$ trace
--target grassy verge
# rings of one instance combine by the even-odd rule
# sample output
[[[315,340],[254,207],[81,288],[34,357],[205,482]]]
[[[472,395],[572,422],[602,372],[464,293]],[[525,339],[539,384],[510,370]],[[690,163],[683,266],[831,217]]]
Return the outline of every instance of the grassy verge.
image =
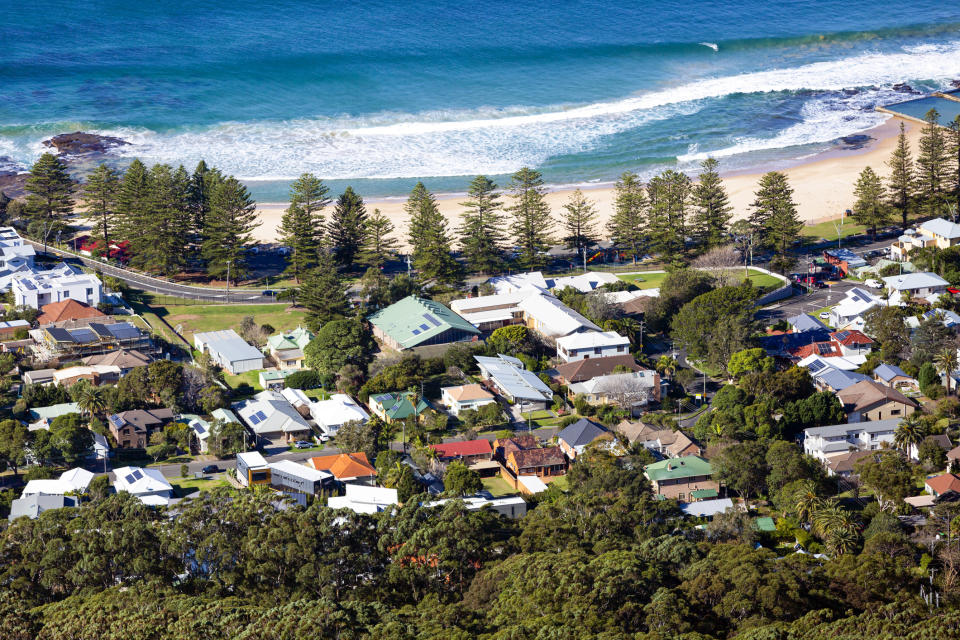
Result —
[[[821,239],[829,241],[838,239],[838,233],[834,221],[826,221],[820,223],[804,226],[801,231],[801,237],[806,237],[815,242]],[[840,229],[840,238],[845,238],[852,235],[864,234],[867,230],[867,227],[853,223],[850,219],[844,223]]]
[[[188,341],[192,341],[193,333],[227,329],[239,330],[243,317],[252,316],[256,324],[261,325],[267,324],[273,327],[275,331],[283,331],[292,329],[299,325],[303,325],[305,320],[305,310],[285,304],[270,304],[266,305],[170,305],[158,307],[151,307],[151,311],[164,319],[173,328],[180,327],[180,332]]]
[[[644,289],[659,288],[668,274],[664,272],[642,272],[631,274],[618,274],[618,278],[636,285],[640,289]],[[785,283],[780,279],[758,270],[750,268],[747,272],[748,279],[757,287],[763,289],[777,289]]]
[[[178,497],[183,497],[198,492],[209,492],[216,488],[230,485],[223,477],[216,477],[214,478],[179,478],[170,480],[170,484],[174,487]]]
[[[483,487],[495,497],[506,495],[510,495],[518,493],[508,483],[499,476],[488,478],[482,478]]]

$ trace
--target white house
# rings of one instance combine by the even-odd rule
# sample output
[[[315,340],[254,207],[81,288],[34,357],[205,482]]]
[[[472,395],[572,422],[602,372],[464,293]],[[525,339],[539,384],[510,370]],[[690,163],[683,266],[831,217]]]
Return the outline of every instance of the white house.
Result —
[[[854,329],[862,331],[865,321],[863,317],[866,312],[876,307],[886,306],[886,301],[882,298],[861,287],[855,287],[847,292],[843,300],[830,310],[830,323],[838,329]]]
[[[891,419],[809,428],[804,430],[803,448],[805,453],[823,462],[832,454],[843,453],[853,450],[873,450],[881,448],[884,443],[893,447],[894,433],[902,418]]]
[[[35,251],[32,245],[26,244],[13,227],[0,227],[0,270],[15,268],[22,266],[33,267],[34,263]]]
[[[134,495],[145,504],[152,506],[169,504],[170,499],[174,497],[173,487],[164,477],[158,468],[123,467],[114,470],[115,480],[113,484],[117,492],[125,491]]]
[[[960,241],[960,225],[941,218],[936,218],[922,223],[916,231],[908,229],[890,246],[891,258],[900,261],[906,260],[910,252],[916,249],[931,246],[944,249],[957,245]]]
[[[232,405],[233,409],[240,418],[257,436],[277,440],[282,439],[288,441],[295,440],[309,435],[312,431],[310,426],[293,405],[279,392],[268,390],[257,394],[252,398]]]
[[[495,397],[480,384],[470,384],[450,387],[442,387],[441,392],[441,401],[450,411],[454,415],[459,415],[462,411],[470,409],[478,409],[483,406],[496,402]]]
[[[521,291],[538,291],[545,292],[551,287],[540,271],[499,276],[488,279],[487,283],[491,285],[497,294],[504,294],[515,293]]]
[[[591,331],[600,331],[600,327],[577,312],[569,308],[556,298],[547,294],[536,293],[524,298],[517,306],[523,314],[524,323],[529,328],[549,339],[554,339],[576,333]]]
[[[65,495],[69,493],[85,493],[95,474],[82,468],[77,467],[63,472],[58,479],[41,479],[29,481],[22,491],[22,496],[33,495]]]
[[[194,345],[201,352],[207,351],[213,360],[231,374],[235,374],[262,369],[264,357],[260,351],[246,342],[232,329],[194,334]]]
[[[103,294],[102,283],[95,275],[81,272],[77,269],[70,267],[68,273],[62,268],[28,274],[22,273],[14,274],[11,280],[11,286],[14,296],[14,303],[18,306],[28,306],[39,310],[45,305],[71,299],[82,302],[94,307],[101,303]]]
[[[398,490],[384,488],[350,484],[344,484],[345,496],[327,498],[327,506],[333,509],[341,509],[345,508],[361,514],[372,514],[387,510],[398,503]]]
[[[917,272],[881,278],[888,292],[888,304],[902,306],[902,294],[907,294],[912,298],[922,298],[928,300],[945,292],[949,283],[935,273],[929,272]]]
[[[523,313],[518,304],[532,294],[531,290],[524,289],[520,291],[453,300],[450,304],[451,309],[474,326],[482,331],[492,331],[500,327],[523,323]]]
[[[527,503],[520,495],[495,498],[489,498],[482,496],[467,496],[455,499],[463,502],[464,509],[468,511],[476,511],[484,509],[489,509],[501,515],[514,519],[525,516],[527,511]],[[421,504],[425,507],[430,508],[442,506],[454,499],[442,499]]]
[[[513,402],[520,403],[525,410],[532,410],[536,408],[546,408],[553,399],[553,391],[537,375],[524,369],[522,362],[515,358],[499,354],[497,358],[482,356],[473,356],[478,364],[482,378],[491,381],[501,394]]]
[[[597,289],[606,284],[613,284],[620,281],[618,277],[614,274],[609,272],[590,271],[573,276],[560,277],[553,280],[553,288],[558,291],[567,287],[572,287],[583,293],[588,293]]]
[[[366,423],[370,416],[365,410],[348,395],[344,394],[332,394],[328,400],[314,402],[309,405],[310,414],[325,436],[333,437],[342,425],[348,422],[355,421]]]
[[[557,355],[565,362],[572,362],[592,358],[598,358],[629,354],[629,339],[613,331],[605,332],[585,332],[572,334],[557,339]]]
[[[645,369],[640,371],[613,374],[595,377],[589,380],[570,384],[568,388],[570,394],[574,396],[582,396],[588,404],[594,405],[611,404],[623,404],[625,408],[628,404],[634,414],[652,401],[660,401],[660,379],[656,371]]]

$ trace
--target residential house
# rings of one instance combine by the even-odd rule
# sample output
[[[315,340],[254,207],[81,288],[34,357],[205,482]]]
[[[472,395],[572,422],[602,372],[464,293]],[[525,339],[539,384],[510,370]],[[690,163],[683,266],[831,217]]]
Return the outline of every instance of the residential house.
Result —
[[[939,498],[949,493],[954,493],[960,495],[960,476],[952,473],[943,474],[926,478],[924,485],[926,492],[935,498]]]
[[[135,369],[140,367],[149,365],[153,359],[149,356],[135,349],[118,349],[107,353],[85,357],[81,360],[85,365],[94,366],[114,366],[119,368],[120,377],[123,377]]]
[[[938,300],[940,295],[945,292],[949,283],[938,275],[930,272],[918,272],[881,278],[888,292],[888,304],[902,306],[904,294],[911,299],[921,299],[933,304]]]
[[[46,305],[68,299],[74,299],[92,306],[100,305],[103,294],[102,283],[95,275],[81,272],[77,269],[68,274],[58,270],[32,273],[28,275],[16,273],[11,279],[11,286],[14,296],[14,305],[19,306],[27,306],[39,310]]]
[[[501,439],[495,439],[492,444],[495,459],[501,462],[505,462],[508,454],[515,451],[540,448],[541,444],[539,438],[531,434],[525,434],[523,435],[515,435],[509,438]]]
[[[686,456],[678,458],[672,458],[644,466],[644,473],[653,485],[653,491],[655,495],[661,495],[669,499],[676,499],[683,501],[689,499],[694,491],[712,490],[717,492],[719,485],[712,480],[712,467],[709,462],[697,456]]]
[[[904,417],[914,412],[918,406],[915,401],[905,396],[897,390],[873,380],[863,380],[838,392],[837,396],[848,416],[848,421],[852,423],[857,422],[876,421],[891,418]]]
[[[507,455],[505,465],[515,476],[526,475],[532,475],[540,477],[548,477],[566,474],[567,462],[562,449],[558,446],[534,449],[527,449],[512,451]]]
[[[582,397],[589,405],[617,404],[624,408],[629,407],[634,415],[638,415],[651,401],[660,402],[660,377],[654,370],[645,369],[640,371],[599,376],[587,381],[570,384],[568,390],[570,398]]]
[[[482,332],[491,332],[502,327],[517,324],[523,324],[523,313],[518,304],[532,293],[528,290],[518,292],[480,296],[455,300],[450,303],[451,309]]]
[[[375,394],[370,396],[368,400],[368,406],[374,414],[388,424],[403,420],[414,415],[419,421],[421,414],[431,406],[422,398],[418,398],[416,406],[412,403],[416,397],[413,392],[393,392],[391,393]]]
[[[90,322],[106,322],[109,317],[95,307],[80,301],[71,298],[69,299],[44,305],[37,319],[38,325],[42,327],[51,325],[66,328],[86,325]]]
[[[820,331],[825,333],[829,333],[829,328],[818,319],[808,314],[799,314],[786,320],[791,329],[791,333],[802,333],[810,331]]]
[[[248,371],[262,369],[264,357],[260,351],[246,342],[232,329],[199,333],[194,334],[194,344],[198,351],[209,353],[210,357],[227,372],[234,375]]]
[[[476,410],[483,406],[495,403],[495,397],[480,384],[469,384],[452,387],[442,387],[441,392],[441,400],[453,415],[458,416],[461,411],[472,409]]]
[[[691,517],[711,519],[717,515],[735,509],[733,500],[729,498],[717,498],[715,499],[698,499],[680,505],[680,508],[686,515]],[[696,490],[690,493],[697,493]],[[715,490],[712,494],[716,495]]]
[[[81,359],[88,356],[108,353],[120,349],[135,349],[145,353],[154,353],[155,347],[149,334],[128,322],[99,323],[91,322],[85,326],[66,328],[49,326],[31,330],[29,334],[34,343],[32,349],[36,358],[42,361],[56,360],[63,362]]]
[[[174,495],[173,487],[165,478],[158,468],[150,468],[132,467],[128,466],[113,470],[115,478],[113,485],[116,491],[131,493],[148,506],[164,506],[169,504]]]
[[[269,464],[271,485],[282,490],[311,495],[317,495],[326,490],[330,491],[333,487],[333,475],[329,472],[317,470],[311,467],[288,460],[283,460]]]
[[[374,336],[381,342],[389,347],[400,351],[423,346],[477,340],[481,331],[469,322],[439,303],[411,295],[371,315],[368,319],[372,326]]]
[[[261,387],[266,390],[273,390],[280,391],[286,387],[286,378],[297,371],[293,369],[277,370],[275,369],[262,370],[258,374],[258,381]]]
[[[863,287],[854,287],[845,293],[844,298],[829,311],[831,324],[838,329],[852,329],[863,330],[865,323],[864,317],[871,309],[886,306],[886,300]]]
[[[80,380],[88,380],[94,387],[103,384],[110,384],[118,382],[121,376],[121,371],[119,367],[111,365],[78,365],[56,370],[52,374],[52,383],[68,388]]]
[[[323,435],[333,437],[343,424],[350,422],[366,423],[370,416],[362,407],[349,396],[345,394],[332,394],[328,400],[315,402],[309,405],[310,414],[320,429]]]
[[[630,354],[617,356],[583,359],[558,365],[553,371],[548,372],[555,381],[562,385],[568,385],[612,374],[618,368],[622,371],[626,369],[633,372],[645,370]]]
[[[33,246],[25,242],[13,227],[0,227],[0,270],[12,271],[22,267],[33,268],[35,253]]]
[[[616,430],[626,438],[630,444],[639,443],[646,448],[659,454],[664,457],[677,458],[688,456],[699,456],[703,454],[702,448],[682,431],[665,428],[660,428],[640,422],[633,422],[623,421],[617,425]]]
[[[37,369],[39,370],[26,371],[21,375],[24,384],[31,385],[29,384],[43,385],[52,384],[54,381],[54,374],[57,369]]]
[[[77,467],[63,472],[57,479],[40,479],[28,481],[20,496],[26,496],[35,494],[50,495],[82,494],[86,492],[95,474],[85,469]]]
[[[280,392],[266,389],[249,399],[233,404],[232,408],[244,423],[256,436],[273,440],[289,442],[311,436],[312,430],[310,425],[297,409]]]
[[[895,365],[883,363],[873,370],[874,380],[902,392],[907,391],[915,392],[919,391],[919,384],[917,380],[907,375],[902,369]]]
[[[491,460],[493,453],[490,441],[481,438],[472,440],[429,445],[432,450],[436,452],[438,461],[442,463],[448,463],[455,460],[461,461],[468,465],[478,462]]]
[[[487,284],[491,285],[497,294],[509,294],[523,291],[527,292],[532,291],[546,292],[551,286],[544,277],[541,271],[505,275],[493,277],[487,280]]]
[[[508,518],[517,519],[526,515],[527,507],[525,500],[520,496],[508,496],[496,498],[489,498],[478,494],[478,496],[467,496],[451,499],[443,499],[422,504],[422,506],[429,508],[441,506],[453,500],[462,501],[465,511],[476,511],[484,509],[488,509]]]
[[[871,379],[866,375],[852,371],[860,366],[843,357],[835,357],[825,358],[815,355],[811,355],[797,363],[800,367],[806,368],[810,374],[818,391],[831,391],[835,393],[859,382]]]
[[[614,274],[609,272],[593,271],[589,271],[574,276],[558,277],[553,280],[553,290],[559,291],[567,287],[571,287],[583,293],[589,293],[607,284],[615,284],[620,282],[619,278]]]
[[[524,324],[547,340],[554,340],[572,334],[593,331],[600,331],[600,327],[579,313],[569,308],[552,295],[539,293],[533,293],[522,300],[517,306],[523,314]]]
[[[40,494],[29,494],[13,500],[10,506],[10,513],[7,521],[12,522],[21,517],[27,517],[34,520],[42,513],[49,510],[79,506],[79,498],[72,496]]]
[[[830,454],[826,456],[823,461],[829,476],[838,476],[842,478],[848,478],[854,475],[857,462],[869,456],[875,455],[874,450],[856,450]]]
[[[202,454],[209,452],[209,439],[211,432],[212,424],[200,416],[195,414],[181,414],[177,420],[184,423],[192,430],[196,445],[196,451]]]
[[[236,473],[237,479],[243,486],[266,485],[271,485],[271,467],[259,451],[249,451],[236,454]]]
[[[827,263],[837,268],[843,276],[847,276],[850,272],[868,265],[866,260],[848,249],[838,248],[840,249],[831,249],[823,251],[823,256]]]
[[[922,223],[916,231],[909,229],[894,242],[890,248],[891,257],[895,260],[906,260],[910,252],[916,249],[926,247],[935,247],[939,249],[943,249],[955,246],[960,242],[960,225],[954,223],[941,218],[937,218]]]
[[[58,417],[71,414],[79,414],[80,410],[77,403],[71,402],[69,403],[61,403],[44,407],[36,407],[29,410],[29,428],[31,431],[41,429],[48,430],[52,422]]]
[[[924,438],[924,442],[931,442],[940,447],[943,451],[948,452],[952,450],[954,446],[946,434],[939,434],[937,435],[929,435]],[[911,460],[918,461],[920,460],[919,452],[920,448],[919,445],[912,444],[908,446],[907,451],[908,456]]]
[[[309,466],[318,471],[325,471],[331,473],[336,481],[342,484],[351,484],[375,486],[377,478],[377,470],[369,461],[364,452],[355,452],[315,457],[310,458],[308,462]]]
[[[344,488],[345,494],[341,496],[331,497],[327,499],[327,506],[332,509],[348,509],[360,514],[372,514],[387,510],[398,503],[398,493],[396,489],[391,489],[364,485],[346,484]]]
[[[870,353],[874,341],[859,330],[852,329],[834,332],[830,334],[832,341],[837,345],[842,356],[849,359],[853,356],[865,355]]]
[[[511,402],[519,404],[524,410],[545,409],[552,403],[553,393],[549,386],[545,383],[534,373],[525,370],[522,362],[518,359],[499,353],[498,357],[474,356],[479,366],[481,377],[491,383],[497,391]]]
[[[825,463],[832,454],[843,453],[853,450],[873,450],[894,446],[894,434],[903,418],[892,418],[890,419],[815,427],[804,429],[803,452]]]
[[[558,445],[565,455],[572,461],[576,459],[578,455],[582,454],[588,446],[595,442],[603,441],[609,449],[616,446],[616,440],[614,435],[601,426],[584,417],[562,429],[557,435]]]
[[[0,321],[0,340],[5,340],[13,338],[18,331],[27,331],[31,326],[29,322],[25,320],[12,320],[8,321]]]
[[[605,300],[609,303],[619,308],[620,312],[625,316],[635,318],[640,318],[644,317],[646,312],[651,308],[659,294],[659,288],[657,288],[631,291],[623,291],[605,292],[603,295]]]
[[[132,448],[144,448],[148,446],[151,433],[174,419],[174,412],[167,408],[145,410],[132,410],[109,415],[107,419],[107,425],[119,448],[127,449]]]
[[[309,330],[299,327],[291,331],[274,335],[267,339],[266,349],[271,358],[277,363],[277,367],[281,370],[296,370],[304,367],[304,350],[314,336]]]
[[[566,363],[587,359],[609,357],[630,354],[630,344],[629,339],[613,331],[607,332],[585,332],[568,335],[557,339],[557,356]]]
[[[943,326],[956,332],[960,329],[960,314],[948,309],[936,308],[927,310],[923,314],[924,320],[928,320],[935,319],[941,322]]]

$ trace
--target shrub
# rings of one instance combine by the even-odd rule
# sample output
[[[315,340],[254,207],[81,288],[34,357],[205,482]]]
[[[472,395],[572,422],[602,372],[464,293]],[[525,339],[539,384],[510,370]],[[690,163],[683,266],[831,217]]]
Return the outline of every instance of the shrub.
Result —
[[[295,389],[313,389],[321,386],[321,377],[319,373],[311,369],[305,369],[296,372],[287,377],[285,381],[287,387]]]

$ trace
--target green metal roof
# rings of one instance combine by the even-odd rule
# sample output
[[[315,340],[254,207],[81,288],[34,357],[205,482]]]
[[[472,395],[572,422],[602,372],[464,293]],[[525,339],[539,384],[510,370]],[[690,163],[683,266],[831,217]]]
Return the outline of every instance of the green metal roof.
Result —
[[[371,396],[372,401],[383,408],[384,414],[391,419],[404,419],[414,414],[419,415],[430,406],[421,398],[415,411],[411,399],[414,395],[410,392],[405,393],[387,393]]]
[[[701,489],[697,490],[694,490],[690,492],[691,497],[697,499],[717,498],[719,492],[715,489]]]
[[[669,479],[678,479],[697,476],[707,476],[712,475],[712,468],[709,462],[697,456],[686,456],[679,458],[672,458],[648,465],[644,467],[646,475],[653,481],[657,482]]]
[[[304,349],[314,337],[310,331],[302,327],[298,327],[291,331],[270,336],[267,341],[267,346],[274,350],[281,350]]]
[[[761,531],[770,532],[776,531],[776,526],[773,517],[758,517],[755,522],[757,529]]]
[[[371,323],[393,339],[404,348],[414,347],[450,329],[456,329],[476,335],[480,333],[476,327],[443,305],[431,300],[422,299],[415,296],[409,296],[368,317]]]

